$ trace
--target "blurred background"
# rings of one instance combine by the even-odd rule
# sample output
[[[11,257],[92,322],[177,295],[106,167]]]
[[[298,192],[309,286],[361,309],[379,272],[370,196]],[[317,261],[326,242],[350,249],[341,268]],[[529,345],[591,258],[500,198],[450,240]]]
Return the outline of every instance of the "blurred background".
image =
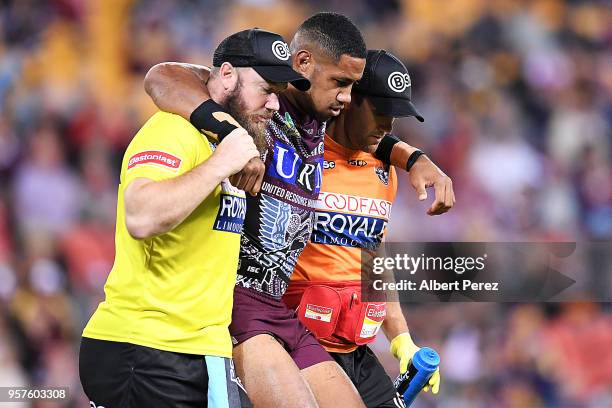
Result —
[[[458,203],[448,215],[431,218],[425,214],[428,204],[418,203],[405,175],[400,175],[400,189],[391,220],[389,241],[568,241],[598,243],[585,253],[580,273],[589,276],[588,285],[608,300],[612,291],[612,187],[611,166],[612,122],[612,6],[609,1],[509,0],[367,0],[297,1],[263,0],[150,0],[1,0],[0,13],[0,385],[70,386],[71,399],[68,403],[6,404],[11,407],[89,407],[79,384],[77,356],[81,330],[103,295],[103,285],[113,262],[116,194],[121,157],[131,138],[155,108],[143,91],[143,76],[152,65],[169,59],[209,65],[214,47],[229,33],[256,26],[280,33],[289,41],[300,22],[317,11],[339,11],[351,17],[363,32],[369,48],[386,48],[404,60],[412,75],[413,99],[427,120],[423,125],[410,118],[396,122],[395,134],[424,150],[453,179]],[[527,304],[464,303],[407,305],[405,311],[416,343],[439,349],[443,361],[441,394],[421,396],[413,407],[612,407],[612,309],[609,303],[576,301],[565,303]],[[384,338],[374,345],[391,375],[397,374],[397,362],[387,354]]]

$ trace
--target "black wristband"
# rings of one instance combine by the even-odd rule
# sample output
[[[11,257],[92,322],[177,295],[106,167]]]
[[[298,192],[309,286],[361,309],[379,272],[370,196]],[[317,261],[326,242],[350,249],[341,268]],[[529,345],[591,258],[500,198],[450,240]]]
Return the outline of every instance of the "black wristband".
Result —
[[[195,127],[203,133],[207,135],[215,137],[220,141],[226,136],[238,127],[237,122],[222,107],[211,99],[209,99],[202,103],[194,110],[190,116],[190,121],[194,127]]]
[[[401,141],[396,136],[388,134],[384,136],[381,140],[374,154],[375,157],[385,163],[391,165],[391,152],[394,145]]]
[[[420,156],[426,154],[422,151],[417,149],[409,156],[406,167],[406,171],[409,172]]]

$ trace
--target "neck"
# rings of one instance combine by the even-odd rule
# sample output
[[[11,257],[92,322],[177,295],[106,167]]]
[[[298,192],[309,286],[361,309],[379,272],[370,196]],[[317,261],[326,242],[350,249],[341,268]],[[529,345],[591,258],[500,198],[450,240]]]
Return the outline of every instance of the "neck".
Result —
[[[309,95],[305,92],[300,91],[293,86],[289,85],[287,89],[283,94],[291,104],[298,108],[297,111],[304,116],[300,118],[304,123],[310,120],[316,116],[312,109],[312,104],[309,99]]]
[[[222,106],[224,106],[226,102],[227,98],[227,94],[225,90],[219,81],[215,80],[215,78],[210,78],[206,85],[211,99],[215,102]]]

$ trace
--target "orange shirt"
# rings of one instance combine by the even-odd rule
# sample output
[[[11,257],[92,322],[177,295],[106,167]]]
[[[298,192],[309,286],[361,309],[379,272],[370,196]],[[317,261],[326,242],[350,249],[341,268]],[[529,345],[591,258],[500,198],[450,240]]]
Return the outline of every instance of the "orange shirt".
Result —
[[[397,189],[397,176],[393,167],[388,167],[369,153],[347,149],[326,135],[325,141],[323,181],[316,207],[313,230],[310,241],[298,259],[284,300],[292,309],[298,306],[301,294],[308,284],[323,283],[339,286],[351,285],[361,280],[361,248],[376,249],[382,241]],[[322,342],[328,351],[349,351],[357,346],[342,347]]]
[[[350,150],[340,145],[327,135],[325,141],[323,181],[316,208],[313,231],[309,242],[297,262],[291,281],[337,281],[360,280],[361,268],[361,248],[373,249],[379,246],[383,237],[397,189],[397,177],[393,167],[387,167],[370,153]]]

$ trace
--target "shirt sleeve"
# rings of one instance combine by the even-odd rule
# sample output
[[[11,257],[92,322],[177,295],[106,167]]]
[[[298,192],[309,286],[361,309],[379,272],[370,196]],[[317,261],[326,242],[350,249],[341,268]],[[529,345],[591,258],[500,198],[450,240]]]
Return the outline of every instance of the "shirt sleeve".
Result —
[[[202,144],[208,145],[201,134],[187,121],[178,115],[162,112],[158,112],[150,118],[135,136],[127,149],[122,163],[121,174],[121,182],[126,185],[136,178],[145,178],[157,181],[177,177],[193,169],[198,162]]]

